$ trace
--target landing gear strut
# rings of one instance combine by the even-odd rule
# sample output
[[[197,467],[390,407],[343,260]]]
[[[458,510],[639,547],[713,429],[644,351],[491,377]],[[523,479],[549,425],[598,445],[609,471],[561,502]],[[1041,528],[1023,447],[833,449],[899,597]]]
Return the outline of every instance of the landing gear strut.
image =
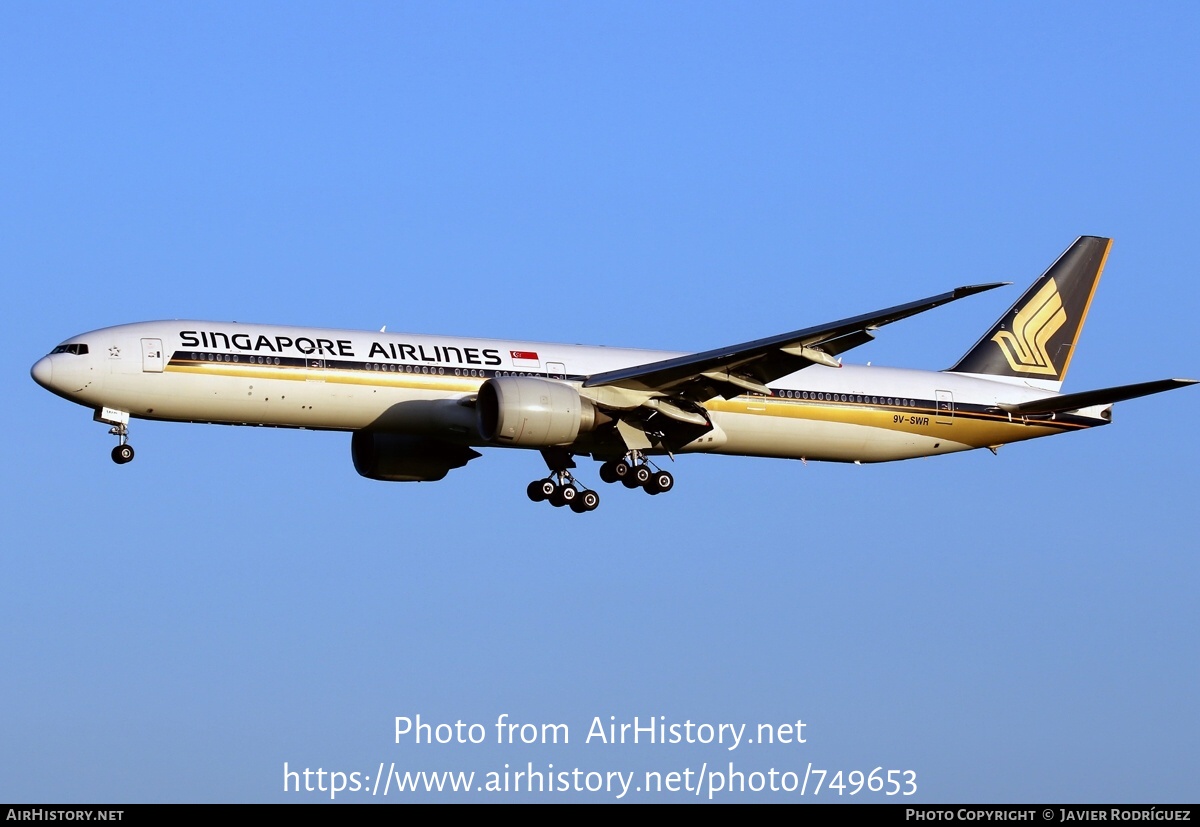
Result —
[[[639,451],[629,451],[624,458],[615,461],[611,460],[602,464],[599,472],[602,480],[607,483],[621,482],[624,486],[631,489],[640,487],[649,494],[654,495],[671,490],[674,484],[673,475],[655,466]]]
[[[134,458],[135,452],[131,445],[128,444],[128,426],[124,423],[115,425],[110,429],[109,434],[118,436],[119,440],[119,444],[112,449],[111,456],[112,460],[118,464],[125,464],[129,462]]]
[[[111,451],[111,459],[118,464],[126,464],[134,459],[134,450],[128,443],[128,425],[131,415],[127,412],[102,406],[94,411],[93,421],[99,422],[110,425],[109,434],[118,437],[118,445]]]
[[[570,472],[565,470],[553,472],[549,477],[531,482],[527,488],[527,494],[530,500],[536,502],[547,501],[555,507],[570,506],[571,510],[577,513],[591,511],[598,507],[599,497],[597,493],[591,490],[579,487]]]
[[[576,514],[595,510],[599,504],[599,497],[596,492],[579,486],[570,471],[576,465],[568,452],[558,450],[549,449],[541,451],[551,472],[547,478],[533,481],[527,487],[527,496],[534,502],[548,501],[555,507],[569,506]]]
[[[563,448],[543,449],[542,454],[551,472],[547,478],[533,481],[527,487],[527,496],[534,502],[547,501],[555,507],[568,506],[578,514],[593,510],[599,505],[599,494],[579,485],[569,469],[577,467],[571,454]],[[654,496],[674,488],[674,475],[652,464],[640,450],[629,450],[621,460],[610,460],[603,463],[599,470],[600,478],[607,483],[621,483],[629,489],[640,488]]]

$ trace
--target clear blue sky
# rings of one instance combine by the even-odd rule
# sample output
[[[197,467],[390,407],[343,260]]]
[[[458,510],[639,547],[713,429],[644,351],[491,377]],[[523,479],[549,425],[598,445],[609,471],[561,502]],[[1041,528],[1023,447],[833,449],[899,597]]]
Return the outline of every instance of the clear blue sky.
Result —
[[[527,502],[523,487],[544,470],[536,453],[493,451],[438,484],[376,484],[354,474],[347,435],[136,422],[137,461],[117,468],[104,427],[30,381],[28,366],[68,335],[125,321],[188,317],[684,349],[717,347],[988,280],[1018,283],[890,327],[854,359],[930,369],[949,366],[1079,233],[1116,239],[1066,390],[1200,374],[1196,341],[1200,12],[1194,4],[6,3],[0,16],[0,259],[9,436],[0,517],[0,801],[321,801],[282,793],[283,765],[375,774],[380,761],[411,769],[495,770],[501,765],[662,772],[733,760],[739,769],[915,769],[921,801],[1195,801],[1200,753],[1196,492],[1200,489],[1195,388],[1117,405],[1113,427],[984,452],[865,468],[700,456],[680,459],[675,492],[655,498],[605,487],[601,510],[583,517]],[[581,743],[593,716],[755,724],[805,720],[806,745],[605,747]],[[394,745],[394,716],[491,724],[503,712],[515,721],[568,723],[573,743],[551,747]]]

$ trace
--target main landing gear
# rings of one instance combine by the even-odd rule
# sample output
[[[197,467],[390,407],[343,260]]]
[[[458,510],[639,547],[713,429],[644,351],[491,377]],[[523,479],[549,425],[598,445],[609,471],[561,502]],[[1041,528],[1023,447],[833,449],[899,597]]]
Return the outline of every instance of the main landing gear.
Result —
[[[576,514],[595,510],[599,503],[599,495],[594,491],[579,487],[570,472],[565,470],[552,472],[549,478],[532,481],[527,488],[527,496],[534,502],[547,501],[556,507],[569,506]]]
[[[640,487],[649,494],[655,495],[672,490],[674,483],[673,477],[669,472],[656,468],[640,451],[630,451],[623,459],[616,461],[611,460],[602,464],[599,472],[602,480],[607,483],[619,482],[629,489]]]
[[[581,487],[568,469],[577,467],[571,453],[561,448],[543,449],[542,454],[551,473],[547,478],[533,481],[527,486],[527,496],[534,502],[548,501],[556,507],[568,506],[578,514],[595,510],[599,503],[599,495],[594,491]],[[641,488],[653,496],[673,489],[674,479],[670,473],[654,466],[641,451],[631,450],[621,459],[604,462],[600,468],[600,478],[607,483],[621,482],[627,489]]]
[[[125,424],[117,424],[110,429],[109,434],[118,436],[119,440],[119,444],[112,449],[111,456],[112,460],[118,464],[125,464],[133,460],[135,453],[131,445],[128,444],[128,426]]]
[[[595,492],[578,485],[569,469],[577,467],[570,452],[561,448],[550,448],[540,451],[551,473],[547,478],[531,482],[527,488],[527,495],[534,502],[548,501],[555,507],[569,506],[574,513],[583,513],[595,510],[599,504],[599,495]]]

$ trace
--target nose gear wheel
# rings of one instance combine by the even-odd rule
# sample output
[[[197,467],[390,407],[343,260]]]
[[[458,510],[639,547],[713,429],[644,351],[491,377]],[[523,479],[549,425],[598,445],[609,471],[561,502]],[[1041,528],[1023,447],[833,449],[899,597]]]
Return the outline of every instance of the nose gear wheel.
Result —
[[[119,444],[112,450],[111,455],[113,462],[123,465],[133,460],[135,453],[131,445],[128,444],[128,427],[124,424],[116,424],[109,430],[109,434],[118,436],[119,440]]]

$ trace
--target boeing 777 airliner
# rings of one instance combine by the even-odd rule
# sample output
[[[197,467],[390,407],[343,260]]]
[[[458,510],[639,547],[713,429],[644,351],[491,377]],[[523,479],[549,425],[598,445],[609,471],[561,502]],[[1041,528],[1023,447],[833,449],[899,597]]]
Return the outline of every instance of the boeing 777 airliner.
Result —
[[[362,476],[387,481],[434,481],[481,455],[474,448],[499,446],[539,449],[551,474],[528,485],[528,497],[583,513],[597,508],[599,495],[575,482],[576,455],[598,459],[600,479],[657,494],[670,490],[675,480],[653,460],[689,452],[848,462],[881,462],[982,448],[1108,424],[1113,403],[1191,384],[1196,380],[1170,379],[1063,395],[1059,392],[1110,248],[1110,238],[1079,237],[953,368],[936,372],[841,364],[840,354],[873,340],[877,328],[1002,284],[969,286],[887,309],[732,346],[691,354],[551,344],[196,321],[145,322],[110,327],[71,337],[34,365],[31,374],[42,387],[94,411],[119,440],[111,455],[121,465],[134,457],[127,433],[132,418],[350,431],[353,465]]]

